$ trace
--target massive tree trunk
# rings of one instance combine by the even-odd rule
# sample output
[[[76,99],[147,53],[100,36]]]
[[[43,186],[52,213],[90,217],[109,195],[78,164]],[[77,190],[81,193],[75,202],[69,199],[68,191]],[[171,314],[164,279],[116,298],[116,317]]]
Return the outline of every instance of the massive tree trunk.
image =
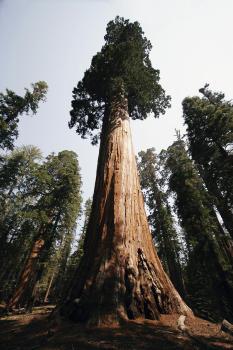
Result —
[[[61,313],[76,321],[81,321],[94,325],[117,323],[122,319],[134,319],[140,317],[158,320],[160,313],[170,313],[193,314],[181,298],[164,271],[155,250],[148,224],[138,177],[135,157],[132,144],[127,103],[126,99],[120,98],[112,102],[104,117],[95,188],[92,209],[84,246],[84,255],[80,263],[72,286],[65,301],[61,307]]]

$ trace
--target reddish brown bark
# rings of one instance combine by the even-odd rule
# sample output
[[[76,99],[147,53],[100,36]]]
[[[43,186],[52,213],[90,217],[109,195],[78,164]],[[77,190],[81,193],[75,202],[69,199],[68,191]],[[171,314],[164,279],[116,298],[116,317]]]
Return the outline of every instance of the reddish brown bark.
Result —
[[[50,219],[48,224],[46,226],[42,225],[36,238],[28,258],[25,263],[23,268],[17,285],[12,297],[11,298],[8,303],[8,308],[11,309],[16,308],[18,305],[25,306],[30,309],[32,308],[34,301],[34,295],[36,291],[36,284],[39,280],[42,274],[43,270],[43,265],[48,258],[49,250],[51,247],[55,238],[56,231],[61,214],[61,210],[60,209],[56,215],[53,225],[52,223],[52,219]],[[51,213],[50,214],[51,218],[53,217]],[[38,265],[40,261],[41,266]]]
[[[27,291],[27,288],[31,281],[35,272],[35,267],[37,263],[40,254],[46,242],[42,239],[37,239],[34,243],[30,254],[28,258],[21,274],[19,280],[18,286],[14,292],[13,296],[11,298],[8,303],[8,307],[9,309],[13,309],[17,307],[22,301],[24,296]]]
[[[127,110],[127,101],[123,98],[121,102],[113,102],[109,113],[105,117],[102,132],[93,204],[84,247],[84,255],[80,263],[75,280],[66,301],[61,308],[61,313],[76,321],[83,321],[87,323],[96,325],[113,323],[117,323],[122,319],[134,319],[140,317],[158,320],[160,313],[172,313],[191,314],[192,312],[183,301],[173,286],[163,269],[155,250],[148,224],[138,177],[135,157],[132,145],[129,118]]]

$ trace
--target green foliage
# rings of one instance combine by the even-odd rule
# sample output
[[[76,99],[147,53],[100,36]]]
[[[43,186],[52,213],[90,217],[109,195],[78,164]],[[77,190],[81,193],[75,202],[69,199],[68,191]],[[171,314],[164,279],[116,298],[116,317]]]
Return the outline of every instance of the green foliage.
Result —
[[[5,94],[0,93],[0,148],[12,150],[14,147],[14,142],[18,135],[18,130],[19,116],[31,113],[36,114],[38,107],[40,101],[45,101],[45,97],[47,92],[48,86],[44,81],[40,81],[32,85],[32,92],[27,89],[23,97],[18,95],[14,92],[7,89]]]
[[[32,146],[28,146],[16,149],[10,154],[2,158],[2,165],[0,169],[0,243],[1,247],[0,264],[0,281],[2,292],[8,295],[8,288],[10,289],[15,282],[28,250],[29,251],[36,226],[32,212],[28,212],[28,207],[34,204],[35,200],[32,192],[34,177],[41,159],[41,151],[37,148]]]
[[[203,228],[202,226],[204,223],[207,229],[211,226],[207,219],[208,219],[209,210],[202,205],[206,203],[206,194],[204,191],[203,184],[195,168],[193,163],[189,157],[185,148],[185,143],[181,140],[177,140],[167,151],[167,161],[166,165],[171,172],[169,180],[169,184],[170,190],[176,193],[175,203],[178,210],[178,214],[182,224],[185,228],[187,235],[187,241],[189,249],[192,250],[200,239],[199,235],[203,235]],[[198,220],[193,219],[193,216],[197,216]],[[204,215],[204,220],[201,219]]]
[[[145,152],[143,151],[139,152],[138,165],[141,185],[143,192],[149,215],[148,216],[148,220],[152,231],[152,235],[157,247],[158,254],[163,264],[173,283],[180,293],[182,295],[184,295],[184,288],[180,262],[180,258],[179,253],[181,249],[178,239],[177,233],[175,229],[174,223],[164,186],[164,178],[160,176],[162,171],[160,161],[153,148],[151,148]]]
[[[24,147],[21,149],[17,149],[4,159],[3,165],[0,171],[1,212],[0,217],[0,223],[1,229],[0,238],[2,250],[6,254],[1,254],[0,282],[2,286],[10,285],[8,295],[16,283],[16,281],[35,240],[43,238],[45,241],[45,247],[39,259],[39,263],[35,271],[35,283],[40,279],[48,263],[50,255],[54,257],[59,249],[61,255],[57,261],[57,265],[61,270],[66,263],[70,250],[72,240],[77,218],[79,214],[82,200],[81,195],[81,183],[80,170],[77,155],[71,151],[64,151],[60,152],[56,155],[52,154],[47,157],[45,161],[41,163],[41,155],[38,149],[34,147]]]
[[[69,275],[68,263],[71,252],[73,242],[76,228],[76,225],[72,227],[68,226],[61,234],[60,238],[52,247],[49,251],[48,257],[43,264],[42,269],[42,276],[38,284],[39,295],[44,299],[48,288],[50,288],[49,293],[46,301],[53,302],[57,302],[62,296],[67,287],[67,283],[69,279],[67,275]],[[50,286],[51,281],[52,279],[52,285]]]
[[[73,276],[75,271],[76,271],[82,256],[83,256],[84,250],[84,243],[87,229],[91,212],[92,202],[90,198],[86,200],[84,207],[84,221],[83,225],[78,241],[77,247],[73,254],[70,256],[68,268],[68,275],[70,279],[70,281]]]
[[[232,102],[224,100],[224,94],[213,92],[208,89],[208,84],[205,87],[199,90],[203,96],[202,98],[198,97],[186,98],[183,102],[183,111],[185,122],[187,126],[187,133],[190,145],[190,151],[209,189],[214,188],[213,192],[219,192],[226,202],[226,206],[233,208],[233,194],[232,190],[233,172],[233,106]]]
[[[78,163],[77,156],[73,151],[61,151],[56,157],[53,153],[47,157],[45,161],[38,170],[35,180],[34,194],[40,197],[39,198],[34,209],[40,211],[40,219],[45,220],[45,223],[51,222],[51,218],[54,217],[60,212],[61,220],[65,220],[66,226],[69,221],[73,222],[76,212],[77,205],[80,206],[81,199],[80,198],[80,189],[81,185],[80,170]]]
[[[98,141],[98,131],[101,127],[104,114],[115,95],[119,93],[124,94],[128,101],[129,113],[133,119],[145,119],[149,113],[153,113],[156,118],[160,113],[164,113],[166,108],[170,105],[170,97],[165,95],[165,92],[159,83],[159,71],[154,69],[151,64],[149,57],[149,53],[152,47],[150,43],[145,36],[138,22],[131,23],[123,18],[117,17],[108,23],[105,37],[105,43],[101,50],[93,57],[90,68],[86,71],[82,80],[73,91],[73,96],[70,127],[76,126],[76,130],[83,138],[90,136],[93,144]]]
[[[203,182],[187,152],[184,141],[179,139],[168,148],[166,165],[170,172],[169,181],[170,188],[175,194],[175,203],[177,210],[177,214],[184,229],[189,255],[189,259],[187,269],[187,286],[189,293],[189,299],[193,308],[199,315],[212,319],[218,320],[225,316],[232,320],[232,299],[230,296],[233,291],[233,283],[232,266],[224,249],[219,238],[223,233],[211,204],[210,198],[204,186]],[[220,298],[222,302],[219,303]]]
[[[222,93],[213,92],[208,89],[208,84],[205,87],[199,90],[203,94],[202,98],[198,97],[186,98],[183,102],[183,109],[185,121],[187,125],[188,136],[192,147],[193,147],[194,155],[199,142],[202,141],[199,147],[207,147],[209,156],[213,155],[217,150],[224,156],[230,155],[233,144],[233,106],[231,102],[224,100],[224,94]]]
[[[77,156],[73,151],[61,151],[57,156],[53,154],[48,156],[45,161],[38,170],[35,183],[35,193],[40,197],[35,205],[31,210],[37,213],[38,227],[42,227],[42,232],[37,232],[36,236],[45,239],[45,247],[39,258],[39,263],[37,267],[37,277],[35,281],[40,280],[47,265],[51,254],[55,256],[55,261],[57,261],[57,276],[60,280],[59,284],[61,285],[61,280],[64,276],[67,261],[70,251],[77,219],[79,215],[81,207],[81,182],[80,171]]]
[[[10,155],[3,158],[2,166],[0,169],[0,207],[1,205],[0,220],[1,232],[0,237],[2,244],[10,240],[18,231],[19,220],[23,223],[27,218],[26,210],[29,205],[33,205],[34,201],[32,194],[33,183],[35,174],[39,165],[37,162],[42,158],[41,153],[38,148],[31,146],[15,149]]]

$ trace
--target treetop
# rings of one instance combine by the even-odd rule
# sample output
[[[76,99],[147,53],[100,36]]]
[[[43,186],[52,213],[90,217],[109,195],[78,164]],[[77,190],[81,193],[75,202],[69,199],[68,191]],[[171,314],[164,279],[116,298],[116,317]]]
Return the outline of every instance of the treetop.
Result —
[[[145,119],[150,112],[156,117],[164,113],[166,108],[170,106],[170,97],[166,95],[164,90],[159,83],[159,70],[153,68],[149,56],[152,46],[149,40],[145,37],[139,22],[130,22],[121,17],[116,16],[115,20],[111,21],[107,24],[105,39],[105,43],[102,48],[92,59],[91,66],[85,73],[83,78],[73,90],[73,95],[71,115],[71,119],[69,123],[70,128],[75,126],[77,132],[83,138],[90,137],[93,144],[98,143],[98,132],[101,127],[104,114],[110,105],[112,100],[121,89],[128,101],[128,106],[129,114],[132,119]]]

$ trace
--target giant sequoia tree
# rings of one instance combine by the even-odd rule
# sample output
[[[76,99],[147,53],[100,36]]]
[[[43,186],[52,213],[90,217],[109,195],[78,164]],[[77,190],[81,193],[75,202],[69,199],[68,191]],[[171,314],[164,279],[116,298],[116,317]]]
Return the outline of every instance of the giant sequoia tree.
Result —
[[[137,172],[135,156],[132,145],[129,119],[145,119],[150,111],[157,118],[169,104],[169,99],[159,83],[159,71],[152,68],[149,56],[151,45],[144,35],[138,22],[131,23],[127,20],[118,17],[107,25],[104,47],[92,59],[91,67],[85,72],[84,77],[73,91],[73,96],[70,127],[76,127],[78,133],[84,138],[89,135],[93,143],[97,142],[101,127],[100,147],[92,210],[84,244],[84,254],[81,260],[72,286],[61,308],[61,313],[76,321],[82,321],[91,324],[106,324],[124,319],[140,317],[157,319],[161,313],[192,313],[184,303],[165,273],[155,251],[148,225]]]

